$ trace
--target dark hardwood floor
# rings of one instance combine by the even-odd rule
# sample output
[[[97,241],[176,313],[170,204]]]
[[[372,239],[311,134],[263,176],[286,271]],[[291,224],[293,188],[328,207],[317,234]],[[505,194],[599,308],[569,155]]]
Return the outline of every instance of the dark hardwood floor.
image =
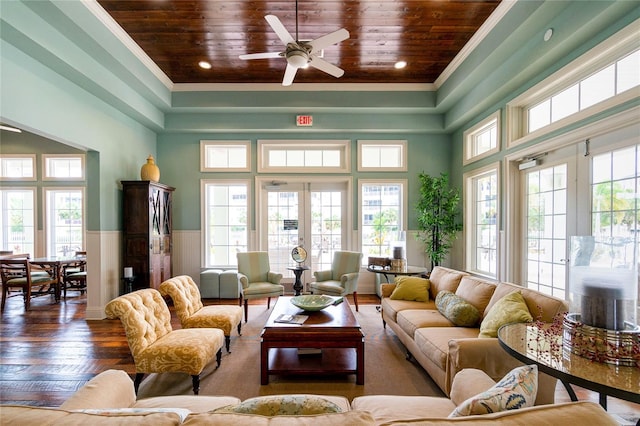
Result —
[[[25,313],[21,297],[12,297],[8,299],[0,324],[0,404],[22,404],[34,406],[58,406],[87,381],[102,371],[109,369],[122,369],[133,377],[135,370],[121,323],[117,320],[85,321],[85,296],[71,290],[66,301],[55,304],[49,296],[33,298],[30,312]],[[609,397],[609,411],[613,413],[640,413],[640,405]],[[598,402],[598,394],[575,387],[578,398]],[[379,304],[379,298],[374,295],[358,295],[359,304]],[[556,402],[569,401],[569,396],[559,382],[556,391]],[[233,300],[215,301],[206,299],[204,304],[227,303],[238,303]],[[172,314],[172,324],[179,329],[177,318]],[[258,300],[251,303],[265,303]]]

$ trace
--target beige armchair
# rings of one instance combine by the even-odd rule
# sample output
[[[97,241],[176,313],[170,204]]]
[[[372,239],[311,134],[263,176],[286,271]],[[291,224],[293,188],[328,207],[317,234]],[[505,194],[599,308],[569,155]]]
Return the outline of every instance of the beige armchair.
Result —
[[[204,306],[201,299],[201,295],[197,285],[190,276],[185,275],[181,275],[165,281],[160,285],[159,290],[163,296],[169,296],[173,301],[176,313],[181,323],[182,328],[217,328],[223,330],[225,337],[226,350],[230,353],[230,336],[233,328],[237,328],[238,335],[241,335],[242,308],[234,305],[214,305]]]
[[[317,271],[313,273],[315,281],[309,284],[309,288],[311,293],[323,294],[335,296],[344,296],[352,293],[357,312],[358,311],[357,290],[357,284],[363,255],[359,252],[345,251],[336,251],[333,258],[331,270]]]
[[[244,299],[245,319],[245,323],[248,319],[248,300],[253,299],[267,298],[267,307],[269,310],[271,297],[277,297],[284,294],[284,287],[280,283],[284,274],[274,272],[270,270],[269,257],[267,252],[243,252],[237,253],[238,267],[238,276],[241,287],[240,305]]]
[[[193,392],[197,395],[199,391],[200,375],[204,368],[215,358],[219,367],[221,359],[221,349],[224,343],[224,334],[222,330],[214,328],[199,328],[172,330],[170,312],[158,289],[147,288],[123,295],[109,302],[104,309],[108,318],[119,318],[124,326],[129,347],[133,357],[136,370],[134,385],[136,393],[145,374],[150,373],[179,372],[186,373],[192,376]]]

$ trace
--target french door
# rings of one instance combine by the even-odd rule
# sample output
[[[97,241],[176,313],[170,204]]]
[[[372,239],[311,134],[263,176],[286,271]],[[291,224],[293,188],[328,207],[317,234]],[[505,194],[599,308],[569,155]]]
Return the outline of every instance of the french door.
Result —
[[[547,153],[543,156],[541,165],[521,171],[519,176],[523,215],[521,224],[523,247],[521,251],[522,278],[528,287],[569,300],[568,274],[570,236],[593,236],[602,241],[633,241],[637,244],[637,235],[640,228],[640,206],[638,202],[640,187],[640,125],[633,125],[628,127],[615,130],[576,144]]]
[[[258,247],[269,252],[271,270],[283,273],[285,282],[293,281],[294,275],[288,268],[296,265],[291,256],[292,249],[297,246],[303,246],[309,255],[303,265],[310,268],[303,277],[303,282],[312,276],[312,271],[330,269],[334,251],[348,248],[349,223],[348,206],[349,181],[305,178],[304,180],[285,178],[280,180],[269,179],[258,183],[260,196],[258,202],[260,206],[256,221],[256,227],[259,240]]]

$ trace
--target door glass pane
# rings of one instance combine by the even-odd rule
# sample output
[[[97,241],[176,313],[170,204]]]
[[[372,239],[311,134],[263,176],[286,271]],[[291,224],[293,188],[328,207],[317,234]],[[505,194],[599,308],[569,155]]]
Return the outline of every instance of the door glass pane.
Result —
[[[339,191],[311,191],[311,235],[312,247],[310,253],[312,266],[312,270],[326,270],[330,269],[334,251],[342,249],[342,214],[342,193]]]
[[[66,256],[84,249],[83,236],[83,192],[80,190],[48,190],[47,193],[47,255],[52,256]]]
[[[564,274],[565,266],[562,260],[565,256],[566,248],[567,164],[562,164],[527,173],[527,205],[525,210],[527,214],[526,220],[527,228],[527,287],[549,294],[565,296],[565,279]]]
[[[299,244],[299,191],[269,191],[267,195],[267,210],[268,214],[267,223],[268,232],[267,235],[269,259],[270,266],[272,271],[280,273],[287,277],[293,277],[293,273],[286,268],[292,266],[291,250]]]

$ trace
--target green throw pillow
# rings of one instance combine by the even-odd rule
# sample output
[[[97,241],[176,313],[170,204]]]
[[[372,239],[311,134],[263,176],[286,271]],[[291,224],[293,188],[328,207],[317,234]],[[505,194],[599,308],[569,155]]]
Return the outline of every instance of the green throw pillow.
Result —
[[[538,371],[536,365],[525,365],[527,366],[518,367],[511,371],[490,389],[468,399],[460,404],[449,416],[451,418],[472,415],[479,415],[511,410],[533,406],[536,398],[538,385]]]
[[[251,398],[244,401],[239,404],[222,407],[212,411],[218,413],[233,413],[254,414],[266,416],[293,415],[309,415],[331,413],[339,413],[343,411],[338,405],[324,398],[308,395],[283,395],[281,396],[266,396]]]
[[[508,294],[497,301],[489,311],[483,320],[480,326],[480,332],[479,337],[492,338],[497,337],[497,331],[503,325],[513,323],[532,322],[533,318],[529,311],[523,296],[519,291],[515,291]]]
[[[390,299],[397,300],[403,300],[425,302],[429,301],[429,292],[430,282],[428,279],[411,276],[398,276],[394,281],[396,286],[391,295],[390,294]]]
[[[480,319],[480,313],[477,308],[459,296],[452,292],[445,290],[438,292],[435,301],[436,307],[440,313],[457,326],[466,327],[472,327],[476,326]]]

